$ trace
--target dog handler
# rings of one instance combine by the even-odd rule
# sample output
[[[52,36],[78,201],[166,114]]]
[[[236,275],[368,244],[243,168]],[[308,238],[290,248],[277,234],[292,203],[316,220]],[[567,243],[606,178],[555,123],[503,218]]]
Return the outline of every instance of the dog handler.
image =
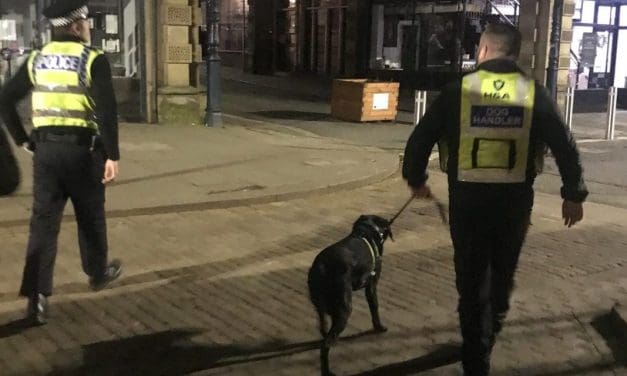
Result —
[[[529,225],[534,196],[533,182],[541,167],[545,143],[549,146],[556,160],[563,182],[561,193],[563,200],[562,213],[566,226],[571,227],[583,218],[582,203],[588,195],[582,176],[582,168],[574,139],[563,123],[554,102],[545,89],[524,74],[515,62],[520,51],[521,35],[515,28],[505,25],[489,25],[480,39],[477,70],[445,88],[411,135],[406,146],[403,175],[415,196],[422,198],[430,196],[426,170],[430,154],[435,143],[440,141],[440,162],[443,170],[449,174],[450,228],[454,249],[454,259],[459,300],[458,309],[463,340],[462,363],[466,375],[488,375],[490,367],[490,356],[497,334],[501,331],[514,283],[514,274]]]
[[[29,147],[34,153],[34,199],[27,253],[20,295],[29,298],[27,318],[32,324],[45,324],[47,311],[47,297],[52,294],[53,270],[57,249],[57,240],[64,208],[68,198],[72,201],[75,211],[83,270],[89,277],[90,287],[94,290],[101,290],[120,275],[122,265],[117,261],[107,264],[108,251],[104,205],[105,199],[105,185],[117,177],[119,160],[117,114],[110,65],[102,52],[88,46],[91,38],[88,16],[87,0],[57,0],[43,12],[53,26],[53,40],[40,51],[34,51],[15,76],[0,93],[0,113],[17,144]],[[16,110],[16,103],[27,95],[32,90],[32,111],[34,130],[31,145]]]

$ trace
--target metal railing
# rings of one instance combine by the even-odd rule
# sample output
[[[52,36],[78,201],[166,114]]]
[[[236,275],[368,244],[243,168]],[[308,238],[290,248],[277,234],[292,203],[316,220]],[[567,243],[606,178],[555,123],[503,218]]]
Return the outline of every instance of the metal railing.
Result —
[[[608,90],[608,99],[606,121],[605,140],[614,140],[615,136],[616,113],[617,107],[618,91],[618,87],[610,87]],[[573,118],[575,94],[575,87],[568,87],[566,94],[565,108],[564,113],[565,122],[568,127],[568,129],[572,131]]]
[[[578,89],[579,79],[579,74],[582,72],[581,67],[582,63],[580,58],[577,55],[571,48],[570,51],[570,59],[576,63],[576,72],[574,86],[575,89]]]
[[[492,10],[495,10],[501,19],[512,26],[517,27],[519,18],[520,8],[520,0],[487,0],[486,4],[487,8],[488,14],[492,14]],[[499,7],[499,5],[513,6],[514,12],[513,16],[507,16],[509,15],[504,14]],[[511,18],[509,17],[513,17],[513,21]]]
[[[606,134],[605,139],[608,140],[613,140],[615,136],[615,129],[616,113],[618,93],[618,87],[610,87],[608,91],[608,99],[607,122]]]
[[[575,88],[573,87],[568,87],[566,94],[565,108],[565,112],[564,116],[566,124],[567,125],[569,130],[572,130],[574,104]]]

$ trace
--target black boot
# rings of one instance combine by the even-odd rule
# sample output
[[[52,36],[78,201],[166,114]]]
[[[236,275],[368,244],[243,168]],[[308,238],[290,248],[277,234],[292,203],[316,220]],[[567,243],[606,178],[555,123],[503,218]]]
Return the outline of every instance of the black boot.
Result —
[[[90,283],[90,288],[94,291],[99,291],[105,288],[112,282],[118,278],[121,274],[122,270],[121,263],[119,260],[113,260],[107,267],[103,276],[90,278],[89,285]]]
[[[29,325],[39,326],[46,324],[47,320],[47,312],[48,308],[47,303],[47,298],[42,294],[37,294],[36,296],[29,298],[27,311],[27,315],[26,319]]]

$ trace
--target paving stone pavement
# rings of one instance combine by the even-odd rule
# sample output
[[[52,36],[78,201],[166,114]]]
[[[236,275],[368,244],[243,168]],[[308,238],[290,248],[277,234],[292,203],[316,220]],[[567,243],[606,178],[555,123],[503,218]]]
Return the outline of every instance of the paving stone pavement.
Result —
[[[391,216],[408,196],[402,180],[397,177],[361,189],[262,205],[144,216],[115,217],[109,220],[110,255],[125,260],[124,278],[113,288],[96,294],[88,292],[85,278],[81,273],[73,223],[63,223],[49,325],[23,330],[19,324],[25,302],[16,299],[28,229],[24,226],[0,228],[0,237],[3,241],[0,268],[0,371],[4,375],[179,375],[319,375],[316,318],[306,293],[306,273],[317,251],[346,235],[353,221],[363,212]],[[530,235],[521,260],[511,313],[493,354],[494,375],[625,375],[624,344],[614,343],[605,316],[616,301],[627,299],[627,210],[596,204],[586,205],[586,222],[567,230],[560,222],[561,199],[538,193]],[[381,315],[388,333],[373,335],[367,305],[362,292],[355,293],[353,313],[341,340],[331,353],[332,368],[340,375],[461,375],[450,345],[459,340],[451,246],[447,228],[440,223],[437,210],[430,202],[416,201],[395,224],[395,242],[387,242],[379,291]],[[445,177],[434,172],[432,182],[435,195],[445,199]]]

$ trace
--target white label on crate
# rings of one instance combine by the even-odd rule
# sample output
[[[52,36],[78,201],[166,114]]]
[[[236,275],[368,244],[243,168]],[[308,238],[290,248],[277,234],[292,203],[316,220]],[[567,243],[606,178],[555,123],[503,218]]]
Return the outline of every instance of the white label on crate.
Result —
[[[373,94],[373,110],[387,110],[389,107],[389,93],[377,93]]]

